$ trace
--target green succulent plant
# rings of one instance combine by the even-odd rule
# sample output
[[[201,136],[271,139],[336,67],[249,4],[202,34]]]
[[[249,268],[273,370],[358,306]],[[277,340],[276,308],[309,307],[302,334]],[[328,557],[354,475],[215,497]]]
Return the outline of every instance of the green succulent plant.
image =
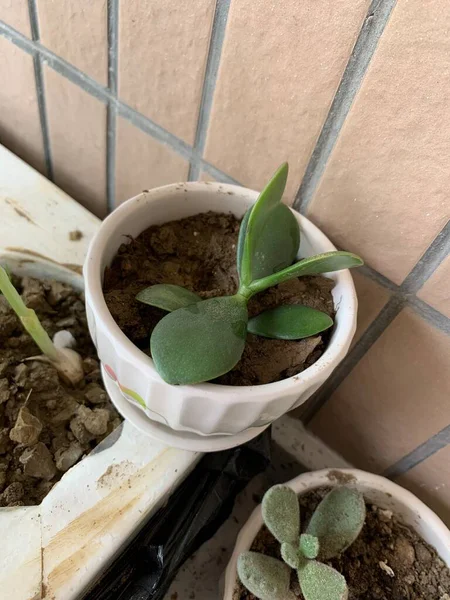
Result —
[[[269,530],[279,543],[282,560],[251,551],[242,553],[238,558],[237,569],[240,580],[245,587],[260,600],[289,600],[295,597],[290,590],[291,568],[296,570],[301,590],[305,600],[346,600],[348,596],[348,588],[344,577],[336,570],[320,561],[335,557],[349,547],[359,535],[365,520],[365,505],[363,496],[359,491],[345,487],[335,488],[326,495],[316,509],[309,523],[305,533],[300,535],[300,510],[297,496],[291,488],[278,484],[267,491],[262,502],[262,513],[264,522]]]
[[[362,265],[363,261],[351,252],[337,251],[324,253],[295,262],[300,242],[300,231],[297,219],[289,208],[281,202],[287,179],[288,167],[286,162],[276,172],[259,196],[256,202],[246,213],[241,223],[237,247],[237,266],[240,284],[237,294],[203,300],[194,293],[179,286],[167,284],[153,285],[141,291],[136,297],[138,301],[163,309],[169,312],[155,327],[150,339],[151,353],[157,370],[165,381],[171,384],[195,384],[216,378],[230,371],[240,359],[244,349],[247,332],[270,338],[296,340],[314,335],[332,326],[333,321],[327,314],[305,306],[298,305],[278,306],[249,319],[247,305],[251,297],[257,293],[299,276],[330,272]]]

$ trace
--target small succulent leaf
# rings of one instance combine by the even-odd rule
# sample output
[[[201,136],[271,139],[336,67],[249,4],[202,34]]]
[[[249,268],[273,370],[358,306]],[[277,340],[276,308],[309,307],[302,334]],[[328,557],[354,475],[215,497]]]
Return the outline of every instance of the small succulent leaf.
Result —
[[[160,308],[169,312],[182,308],[201,301],[201,298],[196,294],[180,286],[169,284],[157,284],[148,287],[141,291],[136,296],[136,300],[146,304]]]
[[[297,544],[298,542],[300,527],[300,512],[298,500],[296,493],[290,488],[284,485],[276,485],[269,489],[265,494],[262,501],[262,514],[264,522],[269,530],[280,543],[285,543]]]
[[[300,305],[283,305],[267,310],[254,317],[249,320],[248,327],[248,332],[268,338],[288,340],[296,340],[312,336],[327,329],[333,325],[333,321],[331,317],[325,313],[315,309]]]
[[[318,556],[320,545],[318,538],[312,535],[304,533],[306,534],[301,534],[299,544],[300,550],[304,557],[310,559],[314,559]]]
[[[304,259],[274,274],[254,282],[250,285],[250,289],[255,292],[261,291],[270,287],[300,276],[319,274],[347,269],[360,266],[364,264],[361,258],[352,253],[343,251],[333,251]]]
[[[253,594],[261,600],[284,600],[288,596],[290,583],[290,569],[287,565],[275,558],[254,552],[245,552],[239,555],[237,565],[237,570],[239,578],[243,585]]]
[[[251,206],[245,213],[240,225],[238,241],[237,246],[237,270],[240,277],[241,271],[241,265],[243,256],[245,239],[246,238],[248,222],[252,208]]]
[[[272,274],[291,265],[296,258],[300,243],[300,231],[298,223],[292,211],[285,205],[281,203],[272,208],[267,216],[265,224],[260,231],[254,244],[251,273],[252,281]],[[237,249],[237,263],[239,275],[241,272],[241,266],[244,243],[251,208],[245,215],[241,225]]]
[[[294,569],[298,569],[300,562],[299,551],[297,547],[293,544],[285,542],[281,544],[281,555],[285,563],[290,567]]]
[[[297,572],[301,590],[305,600],[347,600],[348,596],[348,589],[345,579],[341,574],[331,567],[316,561],[312,560],[306,562],[301,565]]]
[[[316,536],[319,540],[320,548],[319,556],[322,561],[338,555],[351,545],[358,536],[364,524],[366,513],[364,498],[359,491],[344,486],[335,488],[325,496],[314,512],[306,530],[308,534]]]
[[[276,172],[260,194],[249,215],[243,245],[242,259],[240,263],[240,275],[241,283],[246,286],[254,280],[256,271],[264,271],[265,275],[273,273],[278,263],[284,263],[289,257],[284,254],[287,247],[292,252],[292,246],[296,244],[295,252],[288,263],[289,265],[295,257],[298,250],[299,235],[297,222],[294,216],[290,217],[284,209],[277,209],[280,204],[286,184],[288,172],[288,166],[285,162]],[[286,245],[280,236],[280,227],[288,227],[287,231],[281,233],[288,238],[294,236]],[[276,257],[272,258],[263,246],[264,240],[270,241],[268,250],[275,251]],[[270,221],[275,213],[274,224],[274,229],[269,231]],[[276,241],[278,239],[282,245],[282,249],[276,250]],[[295,222],[295,229],[293,226],[293,218]],[[255,259],[258,250],[258,260]],[[276,240],[271,241],[274,235]]]
[[[227,372],[234,367],[241,357],[245,344],[246,338],[248,314],[245,300],[239,296],[228,296],[208,299],[167,314],[157,325],[152,333],[150,342],[151,352],[157,371],[166,382],[172,384],[193,384],[211,380]]]

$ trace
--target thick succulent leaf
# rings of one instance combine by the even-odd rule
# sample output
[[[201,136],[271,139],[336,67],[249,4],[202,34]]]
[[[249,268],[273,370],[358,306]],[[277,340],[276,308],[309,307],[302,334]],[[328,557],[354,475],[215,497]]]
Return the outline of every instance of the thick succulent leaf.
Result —
[[[364,524],[366,513],[363,495],[358,491],[344,486],[335,488],[325,496],[316,509],[307,528],[307,533],[315,536],[319,539],[321,560],[325,560],[338,555],[352,544],[358,536]]]
[[[299,505],[296,493],[289,487],[282,485],[276,485],[269,489],[265,494],[262,501],[262,514],[264,522],[269,530],[280,543],[298,544],[300,526],[300,512]]]
[[[300,539],[299,547],[301,552],[305,558],[311,559],[315,559],[318,555],[320,546],[318,538],[312,535],[304,533],[306,534],[301,534]]]
[[[280,204],[287,180],[288,166],[285,162],[277,171],[261,193],[251,210],[247,223],[240,267],[240,278],[243,285],[247,286],[256,278],[265,276],[279,270],[284,263],[291,264],[298,250],[299,240],[299,230],[297,222],[289,209],[280,208]]]
[[[265,223],[260,230],[257,237],[254,241],[253,252],[251,259],[251,279],[255,280],[275,273],[291,265],[296,258],[300,242],[300,231],[298,223],[291,210],[285,205],[281,203],[268,210]],[[243,239],[246,235],[249,212],[247,212],[241,225],[237,250],[238,270],[240,275],[243,250]]]
[[[311,560],[304,563],[297,571],[301,590],[306,600],[347,600],[348,596],[348,590],[345,579],[341,574],[331,567],[317,561]]]
[[[333,319],[325,313],[305,306],[297,305],[282,305],[263,312],[249,320],[248,327],[248,331],[254,334],[269,338],[288,340],[296,340],[312,336],[333,326]]]
[[[292,568],[295,569],[299,568],[300,562],[299,549],[293,544],[284,542],[281,546],[281,555],[284,562]]]
[[[245,345],[248,315],[245,301],[240,296],[229,296],[209,299],[177,310],[167,315],[157,324],[151,336],[151,352],[157,371],[166,382],[173,384],[195,384],[213,379],[227,372],[234,367],[241,357]]]
[[[363,265],[362,259],[356,255],[349,252],[341,251],[333,251],[304,259],[272,275],[254,282],[249,288],[255,293],[299,276],[311,275],[337,271]]]
[[[190,305],[201,301],[201,298],[196,294],[180,286],[169,284],[157,284],[146,288],[137,294],[136,299],[141,302],[170,312]]]
[[[244,552],[239,556],[237,564],[237,569],[239,577],[243,585],[253,594],[261,600],[285,600],[289,593],[290,579],[290,568],[282,562],[272,557],[253,552]]]
[[[237,248],[237,270],[240,277],[241,271],[241,266],[244,249],[245,240],[247,232],[247,228],[248,222],[252,208],[251,206],[245,213],[240,225],[238,241]]]

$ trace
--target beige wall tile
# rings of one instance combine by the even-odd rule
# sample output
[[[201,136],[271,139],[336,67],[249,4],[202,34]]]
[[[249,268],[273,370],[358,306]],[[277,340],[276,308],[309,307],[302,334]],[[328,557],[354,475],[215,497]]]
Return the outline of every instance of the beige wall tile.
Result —
[[[41,128],[36,94],[33,58],[4,38],[0,36],[0,80],[5,84],[0,84],[0,142],[24,160],[45,175],[45,166]]]
[[[339,83],[370,2],[365,0],[345,0],[334,4],[326,0],[283,0],[233,0],[231,6],[206,147],[206,159],[250,188],[261,189],[275,169],[285,160],[289,161],[291,169],[287,190],[288,201],[292,201],[302,177]]]
[[[218,180],[205,171],[202,171],[200,174],[199,181],[214,182],[215,182]]]
[[[374,320],[388,300],[390,296],[389,292],[374,281],[363,275],[358,269],[353,269],[352,274],[358,298],[358,310],[357,327],[352,345],[356,343],[369,326]]]
[[[0,0],[0,19],[27,37],[31,38],[31,30],[29,18],[28,0]]]
[[[106,212],[106,106],[46,66],[44,71],[51,151],[54,171],[55,183],[97,216],[104,216]]]
[[[450,527],[450,445],[439,451],[403,475],[397,478],[396,482],[405,487],[415,494],[442,518],[448,527]]]
[[[449,216],[448,190],[450,186],[448,159],[450,152],[450,121],[448,117],[450,64],[447,58],[450,54],[450,13],[446,2],[424,2],[420,0],[402,0],[396,6],[338,141],[309,212],[312,219],[326,231],[339,246],[360,253],[370,265],[397,283],[402,281],[444,225]]]
[[[187,142],[192,144],[194,139],[215,4],[215,0],[191,0],[187,3],[176,0],[149,0],[145,2],[120,2],[119,63],[119,95],[122,100]]]
[[[40,34],[42,44],[102,84],[107,85],[107,0],[37,0]]]
[[[417,295],[434,308],[450,318],[450,256],[448,256],[441,264],[426,282]]]
[[[411,451],[449,423],[448,399],[450,394],[450,337],[432,327],[409,309],[405,308],[371,348],[311,422],[311,429],[328,444],[356,466],[377,472],[382,471]]]
[[[116,200],[118,204],[136,195],[144,190],[167,184],[187,180],[189,164],[165,145],[161,144],[122,118],[118,118],[116,169]]]

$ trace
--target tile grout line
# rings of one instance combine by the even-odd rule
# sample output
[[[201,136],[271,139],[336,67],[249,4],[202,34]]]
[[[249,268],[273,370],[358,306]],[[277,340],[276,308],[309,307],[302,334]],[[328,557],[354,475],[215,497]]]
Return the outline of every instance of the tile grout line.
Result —
[[[404,474],[450,444],[450,425],[447,425],[446,427],[431,437],[395,463],[389,467],[383,472],[383,476],[392,479]]]
[[[52,181],[54,180],[54,175],[50,144],[49,130],[43,78],[41,57],[37,54],[32,55],[34,68],[36,93],[43,145],[45,166],[48,178]],[[38,42],[40,38],[39,31],[39,26],[36,0],[28,0],[29,17],[32,36],[33,41]]]
[[[303,422],[307,425],[317,413],[327,402],[332,394],[350,373],[403,308],[409,307],[424,320],[440,331],[450,335],[450,318],[438,311],[409,291],[412,278],[418,278],[417,291],[421,287],[448,254],[450,231],[450,227],[448,223],[441,231],[425,253],[422,258],[410,272],[402,284],[398,286],[373,269],[367,266],[360,268],[363,274],[391,292],[391,297],[357,343],[330,377],[313,397],[302,415]]]
[[[213,100],[217,79],[217,75],[220,62],[227,23],[230,4],[230,0],[216,0],[215,10],[211,32],[209,49],[205,71],[202,94],[199,111],[194,146],[194,152],[193,159],[190,164],[189,173],[188,177],[189,181],[195,181],[199,179],[201,163],[197,158],[203,156]]]
[[[118,5],[118,0],[108,0],[107,5],[108,39],[108,88],[113,98],[109,99],[107,107],[107,137],[106,160],[106,177],[107,211],[108,213],[115,209],[115,179],[116,157],[117,107],[118,75],[118,17],[119,12]]]
[[[4,22],[0,20],[0,35],[33,57],[40,56],[42,61],[58,73],[103,103],[115,102],[118,113],[142,131],[150,135],[159,142],[168,146],[185,159],[189,160],[193,158],[194,152],[191,146],[150,119],[141,114],[123,102],[115,98],[108,88],[100,84],[78,69],[37,42],[34,42]],[[204,159],[197,157],[205,169],[223,182],[240,185],[236,180]]]
[[[304,215],[317,187],[355,97],[358,91],[395,4],[397,0],[372,0],[351,55],[348,62],[317,142],[310,159],[295,199],[293,207]]]
[[[450,318],[444,315],[420,299],[415,296],[412,296],[406,299],[406,305],[414,310],[414,312],[436,329],[450,336]]]
[[[225,173],[203,159],[200,159],[199,161],[201,168],[212,176],[218,181],[222,183],[226,183],[236,185],[242,187],[242,183]]]
[[[394,294],[381,310],[376,319],[372,322],[341,363],[336,368],[331,375],[310,400],[301,416],[303,423],[307,426],[318,412],[327,402],[332,394],[350,373],[371,347],[388,327],[401,311],[405,304],[405,299]]]
[[[448,221],[407,276],[400,287],[404,291],[408,293],[417,293],[442,262],[450,254],[450,221]]]

